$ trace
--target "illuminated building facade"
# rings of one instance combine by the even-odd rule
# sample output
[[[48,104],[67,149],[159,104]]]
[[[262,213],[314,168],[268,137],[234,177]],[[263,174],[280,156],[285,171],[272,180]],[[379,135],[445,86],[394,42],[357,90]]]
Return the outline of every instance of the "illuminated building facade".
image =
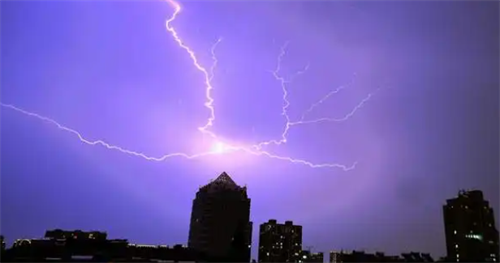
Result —
[[[252,231],[252,222],[250,222],[250,207],[251,201],[248,197],[246,187],[240,187],[231,179],[227,173],[223,172],[220,176],[208,184],[199,189],[193,202],[188,242],[188,247],[200,253],[205,261],[217,261],[250,262],[251,241]]]
[[[276,220],[269,220],[268,222],[260,225],[259,244],[259,250],[258,252],[259,262],[303,262],[302,247],[302,226],[294,225],[292,221],[287,221],[283,224],[278,224]]]
[[[488,201],[484,200],[483,193],[478,190],[469,191],[461,190],[456,198],[447,200],[447,204],[443,206],[443,214],[445,229],[447,256],[447,260],[451,262],[493,262],[499,260],[499,234],[495,226],[494,213]]]

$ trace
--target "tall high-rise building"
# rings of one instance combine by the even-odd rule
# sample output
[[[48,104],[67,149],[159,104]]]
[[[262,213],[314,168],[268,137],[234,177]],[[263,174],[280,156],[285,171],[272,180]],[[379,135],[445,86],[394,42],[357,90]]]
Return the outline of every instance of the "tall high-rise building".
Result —
[[[220,176],[208,184],[199,189],[193,202],[188,243],[188,247],[203,255],[205,261],[217,261],[250,262],[252,223],[250,220],[250,207],[251,201],[248,196],[246,187],[240,187],[232,180],[225,171]]]
[[[276,220],[269,220],[268,222],[260,225],[259,246],[258,254],[259,262],[301,262],[302,254],[302,226],[294,225],[292,221],[287,221],[283,224],[278,224]]]
[[[474,262],[499,261],[499,234],[495,226],[494,213],[488,201],[484,200],[483,193],[478,190],[469,191],[461,190],[456,198],[446,200],[447,204],[443,206],[443,213],[445,229],[447,256],[447,261],[462,262]]]

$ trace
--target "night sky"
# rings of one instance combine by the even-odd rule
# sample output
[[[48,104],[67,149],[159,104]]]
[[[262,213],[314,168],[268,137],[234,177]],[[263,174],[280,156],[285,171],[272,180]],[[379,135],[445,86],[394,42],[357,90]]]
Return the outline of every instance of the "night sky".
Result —
[[[371,99],[345,121],[298,125],[290,130],[286,145],[265,147],[270,153],[320,163],[358,164],[355,169],[317,168],[239,151],[231,151],[194,159],[175,157],[158,162],[81,142],[78,137],[50,123],[4,106],[8,104],[54,119],[92,141],[100,139],[117,146],[156,157],[175,152],[196,153],[209,151],[215,140],[198,130],[211,115],[206,106],[204,75],[166,29],[165,21],[173,15],[174,7],[165,1],[1,1],[1,233],[9,239],[42,237],[47,228],[106,230],[111,238],[127,238],[133,243],[156,244],[187,243],[191,204],[198,188],[226,170],[239,185],[247,185],[252,202],[251,218],[254,223],[253,253],[256,258],[258,225],[272,218],[280,221],[291,220],[303,226],[305,247],[312,246],[315,251],[354,249],[379,250],[394,254],[409,251],[431,252],[436,258],[445,254],[442,205],[462,188],[482,189],[498,214],[499,208],[499,4],[495,1],[348,2],[304,1],[187,1],[182,3],[182,10],[172,25],[186,44],[195,52],[201,65],[208,69],[212,66],[211,47],[222,37],[215,51],[218,63],[211,83],[215,120],[209,129],[226,144],[247,148],[261,141],[280,139],[287,120],[282,114],[283,92],[273,74],[282,46],[288,42],[287,54],[283,57],[280,74],[288,77],[310,65],[305,73],[296,76],[288,86],[289,114],[292,121],[300,119],[303,112],[329,92],[345,87],[309,113],[307,119],[327,117],[342,118],[371,93]]]

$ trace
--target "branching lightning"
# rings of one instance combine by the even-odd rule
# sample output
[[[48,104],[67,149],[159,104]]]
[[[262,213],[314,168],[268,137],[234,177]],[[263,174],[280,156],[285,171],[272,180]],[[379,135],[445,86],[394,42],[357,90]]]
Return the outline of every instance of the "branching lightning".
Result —
[[[283,94],[283,101],[282,114],[286,120],[285,126],[280,140],[272,140],[261,142],[254,146],[254,148],[259,149],[269,145],[280,145],[287,142],[287,136],[292,126],[325,122],[341,122],[349,119],[367,102],[371,99],[371,98],[378,90],[368,95],[349,112],[341,118],[329,118],[325,117],[311,120],[306,120],[307,115],[333,95],[337,94],[342,90],[346,88],[346,86],[341,86],[336,89],[331,91],[319,100],[311,105],[307,110],[302,113],[300,120],[292,122],[287,110],[291,103],[287,100],[288,94],[288,89],[287,84],[290,84],[295,77],[305,73],[309,68],[309,64],[302,70],[297,72],[291,76],[288,80],[279,74],[281,67],[282,60],[286,53],[289,43],[288,41],[281,47],[281,51],[278,57],[277,67],[272,73],[274,77],[280,84]]]
[[[222,38],[219,38],[212,47],[211,50],[211,56],[213,63],[210,69],[210,76],[209,80],[212,81],[214,77],[214,72],[218,62],[217,55],[216,57],[215,51],[218,45],[222,40]]]
[[[257,156],[264,156],[273,159],[285,161],[292,163],[305,165],[314,168],[338,168],[347,171],[355,168],[356,164],[348,165],[333,163],[316,163],[306,160],[277,155],[263,149],[264,147],[272,144],[277,146],[288,142],[287,136],[291,128],[300,125],[311,124],[323,122],[341,122],[350,119],[364,104],[370,100],[374,93],[370,94],[359,103],[348,113],[340,118],[330,118],[306,119],[308,114],[330,97],[336,94],[346,87],[342,86],[330,92],[313,104],[302,114],[300,119],[296,121],[292,121],[288,113],[288,108],[290,105],[288,98],[288,89],[287,85],[291,83],[294,78],[302,74],[306,73],[309,68],[309,64],[306,65],[303,70],[297,72],[288,78],[285,77],[280,74],[282,61],[287,52],[288,42],[281,47],[281,51],[278,57],[276,67],[271,73],[278,82],[282,90],[283,94],[282,116],[284,116],[286,122],[280,139],[267,141],[248,146],[240,146],[217,143],[215,148],[209,151],[191,154],[181,152],[167,154],[158,157],[150,156],[144,153],[131,150],[107,142],[102,140],[91,140],[84,137],[80,132],[65,126],[50,118],[23,109],[10,104],[0,103],[0,106],[54,125],[59,129],[69,133],[75,136],[83,143],[94,146],[98,145],[110,150],[114,150],[126,154],[142,158],[149,161],[163,161],[169,158],[178,157],[189,159],[197,158],[205,156],[238,151]],[[205,92],[206,101],[204,105],[209,111],[209,116],[205,125],[199,127],[198,129],[202,134],[209,135],[212,139],[217,140],[217,135],[210,130],[216,120],[214,102],[211,92],[214,88],[212,82],[218,61],[215,52],[216,47],[223,40],[219,38],[212,47],[211,52],[213,63],[209,69],[202,66],[193,50],[187,45],[184,42],[172,24],[180,13],[181,9],[181,5],[173,0],[166,0],[174,10],[173,14],[165,23],[166,29],[171,35],[180,48],[184,50],[189,56],[194,67],[203,74],[204,78]]]
[[[183,40],[179,37],[177,32],[171,24],[177,17],[177,16],[181,11],[181,5],[173,0],[166,0],[174,9],[174,13],[165,23],[167,31],[171,33],[172,36],[179,46],[186,51],[189,55],[192,61],[194,66],[204,75],[205,84],[206,88],[205,92],[207,100],[204,105],[209,109],[210,115],[207,122],[204,126],[198,128],[202,133],[210,135],[212,138],[216,138],[215,134],[208,130],[213,124],[215,120],[215,110],[213,106],[214,99],[211,96],[211,92],[213,88],[211,84],[211,80],[212,76],[198,61],[198,59],[193,50],[183,42]],[[214,50],[215,48],[211,49]]]
[[[340,122],[345,121],[349,119],[353,116],[354,116],[357,111],[364,106],[365,103],[369,101],[372,97],[378,90],[374,92],[369,94],[349,112],[342,117],[340,118],[331,118],[325,117],[316,119],[308,120],[301,119],[300,121],[294,122],[290,122],[289,125],[292,126],[294,125],[309,124],[324,122]]]

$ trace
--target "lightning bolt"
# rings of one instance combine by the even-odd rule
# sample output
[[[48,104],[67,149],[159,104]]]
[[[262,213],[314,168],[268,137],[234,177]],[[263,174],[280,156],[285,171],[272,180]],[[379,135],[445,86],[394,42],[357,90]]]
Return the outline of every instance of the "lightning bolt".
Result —
[[[271,72],[274,77],[280,84],[283,94],[282,116],[285,117],[286,123],[280,139],[263,142],[254,145],[248,146],[226,145],[225,153],[239,151],[256,156],[262,156],[292,163],[305,165],[314,168],[338,168],[347,171],[355,168],[357,161],[350,165],[346,165],[334,163],[314,163],[307,160],[278,155],[262,150],[263,146],[274,144],[278,145],[287,142],[287,134],[291,127],[303,124],[308,124],[332,121],[345,121],[351,117],[370,99],[373,94],[369,95],[363,100],[350,112],[342,118],[324,118],[309,120],[305,120],[306,115],[333,95],[339,92],[342,88],[340,87],[329,93],[317,102],[313,104],[302,114],[302,118],[298,121],[292,121],[288,113],[288,108],[291,104],[288,100],[288,89],[287,84],[291,83],[294,78],[306,72],[309,68],[309,64],[302,70],[297,72],[288,79],[280,75],[282,60],[286,53],[289,42],[287,42],[281,49],[275,70]],[[194,67],[204,75],[205,93],[206,101],[204,105],[209,111],[209,115],[206,124],[197,128],[203,134],[208,135],[215,140],[218,136],[209,129],[214,125],[215,118],[215,109],[213,105],[214,101],[211,95],[211,91],[215,88],[211,84],[218,61],[215,54],[216,47],[223,39],[219,38],[212,47],[211,52],[213,63],[208,70],[200,64],[195,53],[181,38],[176,30],[172,25],[181,11],[181,5],[173,0],[166,0],[174,10],[170,18],[166,20],[165,24],[166,28],[180,48],[187,52],[191,60]],[[75,136],[83,143],[93,146],[101,146],[110,150],[114,150],[122,153],[142,158],[149,161],[163,161],[169,158],[176,157],[191,159],[217,154],[220,154],[214,151],[210,151],[192,154],[188,154],[182,152],[166,154],[158,157],[148,155],[144,153],[135,151],[101,140],[91,140],[86,138],[78,131],[65,126],[50,118],[33,112],[28,111],[10,104],[0,103],[0,106],[54,125],[59,129]]]
[[[215,53],[215,51],[218,45],[222,40],[222,38],[219,38],[214,44],[211,49],[211,56],[213,63],[210,69],[210,75],[209,82],[210,80],[211,82],[214,77],[214,73],[216,66],[217,68],[218,61],[217,57]]]
[[[353,84],[354,80],[355,80],[356,74],[354,74],[354,78],[353,79],[347,86],[343,85],[333,90],[328,93],[323,97],[321,99],[314,103],[305,111],[303,113],[300,120],[303,121],[304,121],[307,115],[312,112],[315,108],[319,106],[326,101],[333,95],[337,94],[338,93],[347,87]]]
[[[210,116],[204,126],[198,128],[202,133],[207,134],[213,138],[216,138],[216,135],[212,132],[208,130],[212,125],[215,120],[215,110],[213,106],[214,99],[211,96],[211,92],[213,88],[211,82],[212,75],[199,63],[196,55],[194,51],[188,46],[184,42],[179,36],[175,28],[171,24],[177,17],[181,10],[181,5],[173,0],[166,0],[174,9],[174,13],[165,23],[167,31],[171,33],[172,36],[179,46],[181,48],[185,50],[189,55],[196,69],[198,69],[203,75],[206,89],[205,90],[205,95],[207,99],[204,105],[210,111]],[[214,52],[215,48],[212,49]],[[213,63],[216,64],[216,62]]]
[[[341,118],[329,118],[325,117],[311,120],[306,120],[306,116],[310,113],[317,107],[326,101],[331,97],[347,87],[347,86],[340,86],[328,93],[319,100],[311,105],[308,109],[303,112],[301,118],[297,121],[292,121],[287,111],[290,104],[288,100],[288,89],[287,84],[290,84],[295,77],[304,74],[309,68],[309,64],[302,70],[298,71],[287,80],[286,78],[279,74],[283,57],[286,55],[289,44],[288,40],[281,48],[280,54],[278,56],[276,69],[272,73],[274,77],[279,83],[283,93],[282,101],[283,100],[282,114],[285,118],[286,121],[284,129],[279,140],[272,140],[261,142],[253,146],[256,149],[261,149],[266,146],[271,145],[279,145],[287,143],[287,135],[293,126],[308,124],[313,124],[323,122],[339,122],[346,121],[352,117],[365,103],[369,101],[372,97],[379,89],[374,92],[369,94],[361,101],[348,113]],[[354,78],[348,86],[353,83],[355,78]]]
[[[345,86],[341,86],[336,89],[329,92],[329,93],[319,100],[311,105],[306,111],[304,111],[300,120],[302,121],[305,120],[306,116],[310,113],[317,107],[327,100],[333,95],[337,94],[338,93],[342,90],[345,89]]]
[[[50,118],[31,112],[25,110],[9,104],[0,103],[1,106],[18,112],[28,116],[33,117],[51,124],[56,126],[59,129],[67,132],[77,137],[81,142],[92,146],[99,145],[111,150],[115,150],[123,153],[143,158],[150,161],[163,161],[168,158],[175,157],[183,157],[189,159],[195,158],[212,154],[214,154],[213,152],[209,152],[201,153],[190,155],[183,153],[174,153],[168,154],[158,157],[152,157],[140,152],[138,152],[123,148],[119,146],[111,144],[102,140],[91,140],[87,139],[79,132],[75,130],[65,126]]]
[[[344,115],[344,117],[338,118],[329,118],[325,117],[316,119],[309,120],[305,120],[301,119],[300,121],[292,122],[289,123],[290,126],[297,125],[310,124],[324,122],[340,122],[345,121],[349,119],[353,116],[354,116],[356,112],[360,109],[373,97],[375,93],[379,91],[381,89],[378,89],[374,92],[369,94],[354,107],[351,111]]]
[[[102,140],[91,140],[86,138],[79,132],[73,129],[63,125],[52,119],[17,107],[10,104],[0,103],[0,106],[9,109],[54,125],[59,129],[69,133],[77,137],[81,142],[92,146],[99,145],[110,150],[114,150],[126,154],[142,158],[149,161],[155,161],[159,162],[174,157],[180,157],[188,159],[192,159],[212,155],[218,154],[217,152],[211,151],[193,154],[179,153],[172,153],[157,157],[147,155],[147,154],[127,149],[107,142]],[[270,158],[289,162],[308,166],[312,168],[340,168],[343,170],[347,171],[355,168],[356,163],[350,166],[339,164],[323,163],[317,164],[304,160],[291,158],[291,157],[277,155],[264,151],[255,151],[248,148],[230,145],[226,147],[229,152],[242,151],[257,156],[265,156]]]
[[[277,64],[275,70],[270,72],[273,76],[279,83],[283,93],[282,101],[283,99],[282,112],[282,116],[284,116],[286,121],[284,129],[281,135],[281,139],[277,140],[272,140],[259,143],[253,146],[255,147],[253,148],[260,149],[265,146],[272,144],[279,145],[287,142],[287,135],[291,125],[290,126],[291,120],[288,114],[288,108],[290,105],[288,98],[288,89],[287,84],[289,84],[298,76],[306,73],[310,66],[309,62],[304,68],[304,69],[299,71],[294,74],[288,79],[280,74],[283,59],[287,52],[289,42],[288,40],[281,48],[280,53],[277,59]]]

